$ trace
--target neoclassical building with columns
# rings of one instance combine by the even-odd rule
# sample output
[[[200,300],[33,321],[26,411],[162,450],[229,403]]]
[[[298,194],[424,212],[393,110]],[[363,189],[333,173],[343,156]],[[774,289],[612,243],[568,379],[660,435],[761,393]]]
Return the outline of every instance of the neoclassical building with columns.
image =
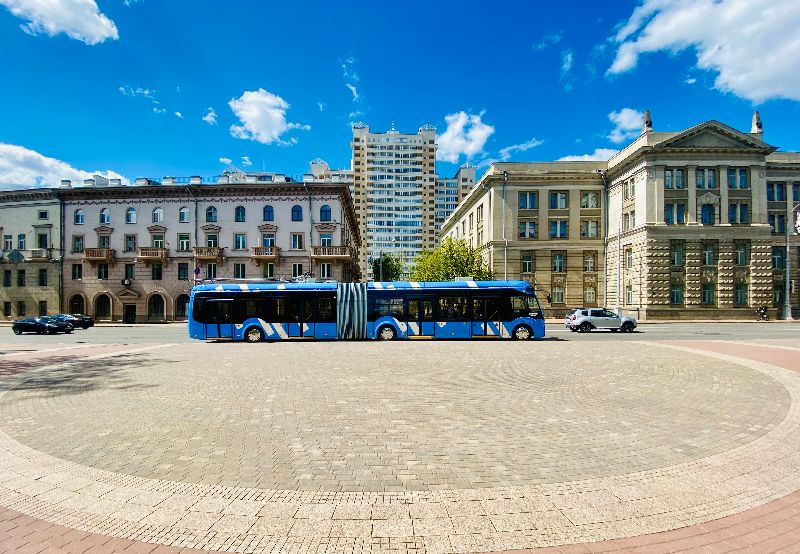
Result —
[[[749,134],[717,121],[707,121],[678,132],[656,132],[647,113],[641,135],[607,162],[494,163],[443,226],[443,235],[464,238],[481,247],[496,276],[528,279],[552,296],[546,312],[559,317],[570,307],[604,305],[645,319],[726,318],[751,318],[755,307],[766,305],[775,317],[783,307],[786,278],[790,281],[790,300],[797,316],[800,244],[793,228],[792,207],[800,201],[800,153],[781,152],[765,141],[759,115],[754,113]],[[786,273],[786,230],[790,228],[788,277]],[[594,193],[599,194],[600,204],[593,210]]]

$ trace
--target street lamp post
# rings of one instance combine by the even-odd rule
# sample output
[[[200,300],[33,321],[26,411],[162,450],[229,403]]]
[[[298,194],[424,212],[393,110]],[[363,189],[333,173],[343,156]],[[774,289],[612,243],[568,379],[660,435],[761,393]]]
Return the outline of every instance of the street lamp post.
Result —
[[[782,320],[793,320],[792,314],[790,280],[791,253],[790,250],[790,230],[792,226],[792,220],[795,216],[795,212],[800,207],[800,203],[793,205],[789,213],[789,217],[790,221],[787,221],[785,225],[785,265],[784,288],[784,298]],[[796,221],[795,226],[796,232],[800,234],[800,221]]]
[[[508,280],[507,271],[508,240],[506,234],[506,187],[508,179],[508,171],[503,171],[502,206],[502,236],[504,243],[504,280]]]

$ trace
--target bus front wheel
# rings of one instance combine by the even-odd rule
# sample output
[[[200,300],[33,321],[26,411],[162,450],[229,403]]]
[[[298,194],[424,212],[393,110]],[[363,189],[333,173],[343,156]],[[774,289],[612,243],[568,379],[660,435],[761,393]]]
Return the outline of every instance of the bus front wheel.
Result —
[[[532,334],[530,328],[524,325],[520,325],[514,329],[513,334],[514,339],[519,340],[526,340],[530,339]]]
[[[259,328],[255,327],[250,327],[252,328],[248,329],[245,335],[245,340],[250,343],[255,343],[260,342],[263,338],[263,333]]]
[[[378,336],[379,340],[391,340],[395,339],[396,335],[394,328],[387,325],[380,328],[378,332]]]

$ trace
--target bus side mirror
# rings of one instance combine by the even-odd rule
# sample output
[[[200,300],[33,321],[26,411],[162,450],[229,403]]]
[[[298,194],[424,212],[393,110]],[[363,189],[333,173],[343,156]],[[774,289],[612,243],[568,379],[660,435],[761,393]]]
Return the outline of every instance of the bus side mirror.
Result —
[[[552,298],[550,294],[548,293],[546,296],[546,300],[548,303],[552,303]]]

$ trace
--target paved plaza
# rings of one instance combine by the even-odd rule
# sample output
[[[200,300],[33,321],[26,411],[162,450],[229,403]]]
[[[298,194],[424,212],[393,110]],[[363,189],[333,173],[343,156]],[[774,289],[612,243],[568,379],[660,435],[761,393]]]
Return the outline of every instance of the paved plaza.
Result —
[[[180,327],[94,328],[68,337],[14,337],[8,330],[0,340],[0,552],[141,552],[192,549],[243,552],[354,552],[377,551],[472,552],[551,548],[577,552],[611,550],[673,551],[683,548],[722,551],[749,548],[755,552],[800,550],[800,470],[800,324],[707,325],[701,333],[688,326],[642,326],[639,334],[572,334],[553,327],[550,340],[522,342],[369,342],[242,344],[188,342]]]

